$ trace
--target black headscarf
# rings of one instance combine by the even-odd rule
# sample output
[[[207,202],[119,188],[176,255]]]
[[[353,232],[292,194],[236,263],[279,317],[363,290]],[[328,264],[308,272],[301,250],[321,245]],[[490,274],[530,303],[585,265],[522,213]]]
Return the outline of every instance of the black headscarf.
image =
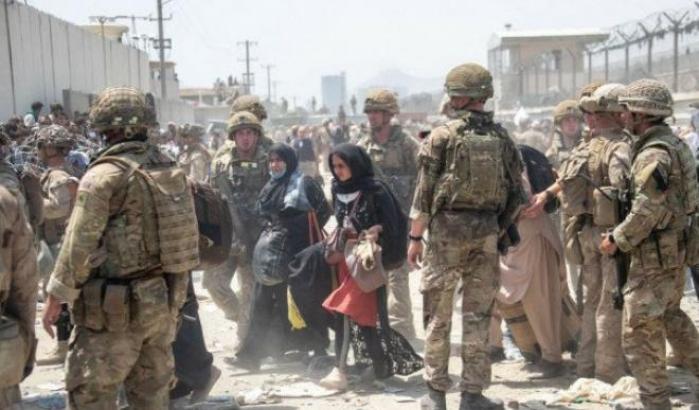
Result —
[[[258,196],[258,207],[261,212],[266,213],[274,213],[282,210],[284,203],[284,197],[286,192],[286,188],[292,174],[297,170],[298,164],[298,158],[293,148],[286,144],[282,143],[276,143],[269,148],[268,157],[274,154],[280,157],[286,165],[286,171],[282,177],[276,179],[271,178],[262,189]]]
[[[378,185],[374,177],[373,167],[371,159],[367,153],[363,148],[346,142],[335,147],[331,152],[328,158],[329,166],[334,178],[332,182],[332,194],[338,193],[343,194],[352,193],[358,191],[372,191],[378,189]],[[344,161],[350,169],[352,175],[349,180],[342,182],[338,179],[334,172],[332,164],[332,158],[335,154]]]

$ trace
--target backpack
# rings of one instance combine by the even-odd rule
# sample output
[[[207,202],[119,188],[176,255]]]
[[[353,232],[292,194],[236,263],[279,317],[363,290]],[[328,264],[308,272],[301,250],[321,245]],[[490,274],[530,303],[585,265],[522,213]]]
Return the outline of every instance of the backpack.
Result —
[[[207,183],[199,182],[192,182],[192,188],[195,211],[200,234],[199,247],[200,269],[207,270],[223,264],[229,255],[233,240],[233,227],[230,213],[226,202],[220,194]]]

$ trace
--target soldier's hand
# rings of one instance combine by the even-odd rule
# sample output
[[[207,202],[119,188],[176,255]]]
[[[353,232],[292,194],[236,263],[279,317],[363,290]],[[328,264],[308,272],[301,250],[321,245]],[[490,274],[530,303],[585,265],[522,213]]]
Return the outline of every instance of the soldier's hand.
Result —
[[[612,255],[616,252],[617,248],[617,246],[610,238],[609,234],[603,234],[603,239],[599,247],[600,251],[604,254],[608,255]]]
[[[408,248],[407,257],[409,265],[413,268],[419,268],[422,261],[423,245],[422,241],[410,240],[409,246]]]
[[[522,216],[526,218],[532,219],[536,218],[542,214],[543,210],[548,198],[545,191],[531,197],[529,207],[525,208],[521,213]]]
[[[53,296],[54,295],[49,294],[47,300],[44,310],[42,321],[43,326],[45,331],[48,333],[51,338],[54,338],[53,324],[57,321],[59,316],[61,312],[61,305],[60,301]]]

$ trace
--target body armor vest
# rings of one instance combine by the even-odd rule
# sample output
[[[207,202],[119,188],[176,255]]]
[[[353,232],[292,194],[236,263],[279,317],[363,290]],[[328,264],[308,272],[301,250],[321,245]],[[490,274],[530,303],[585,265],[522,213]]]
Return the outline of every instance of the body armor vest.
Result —
[[[440,209],[443,201],[449,207],[456,209],[480,210],[498,212],[503,206],[507,196],[506,168],[503,159],[503,155],[507,136],[497,131],[494,125],[475,128],[469,127],[467,123],[462,120],[455,120],[446,124],[452,135],[447,146],[446,163],[445,171],[438,181],[433,209]]]
[[[91,166],[105,162],[114,164],[124,169],[126,185],[123,202],[117,213],[110,216],[102,239],[107,251],[107,261],[99,268],[103,275],[109,277],[128,277],[159,268],[166,273],[187,273],[199,264],[199,236],[192,194],[184,173],[172,160],[153,146],[138,142],[128,142],[115,145],[104,152]]]

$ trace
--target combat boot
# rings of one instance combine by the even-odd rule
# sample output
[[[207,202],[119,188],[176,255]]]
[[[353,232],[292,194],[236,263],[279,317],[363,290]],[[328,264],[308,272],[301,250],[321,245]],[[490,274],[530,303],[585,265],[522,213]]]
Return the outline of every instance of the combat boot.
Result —
[[[459,410],[504,410],[504,405],[502,401],[498,399],[490,399],[482,395],[482,393],[476,393],[462,392],[460,405]]]
[[[440,391],[433,389],[428,385],[428,393],[421,398],[420,403],[420,410],[446,410],[446,396],[445,392]]]
[[[68,350],[68,341],[58,341],[55,349],[47,356],[43,358],[36,361],[37,366],[43,366],[63,364],[66,358]]]

